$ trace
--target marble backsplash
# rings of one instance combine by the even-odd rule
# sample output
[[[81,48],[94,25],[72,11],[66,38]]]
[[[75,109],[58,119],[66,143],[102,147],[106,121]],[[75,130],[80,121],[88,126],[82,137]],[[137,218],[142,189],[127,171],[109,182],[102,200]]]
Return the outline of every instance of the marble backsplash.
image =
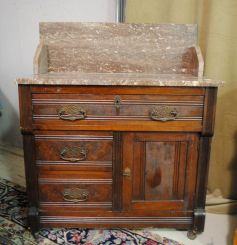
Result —
[[[197,58],[194,47],[197,45],[197,25],[165,24],[136,24],[92,23],[40,23],[40,38],[45,50],[47,54],[47,72],[61,72],[116,73],[141,73],[174,74],[188,74],[197,75],[199,70]]]

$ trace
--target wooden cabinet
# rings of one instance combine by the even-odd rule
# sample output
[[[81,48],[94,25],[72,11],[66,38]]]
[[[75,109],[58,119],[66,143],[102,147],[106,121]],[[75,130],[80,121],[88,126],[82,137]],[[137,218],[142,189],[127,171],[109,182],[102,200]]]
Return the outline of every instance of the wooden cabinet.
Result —
[[[30,202],[30,209],[29,218],[31,227],[34,231],[41,227],[112,227],[116,226],[132,228],[139,227],[171,227],[201,232],[204,226],[204,219],[205,193],[210,145],[210,140],[213,130],[216,88],[142,87],[117,87],[49,86],[19,85],[21,124],[24,142],[27,184],[27,189]],[[154,108],[158,108],[157,113],[152,115]]]
[[[20,123],[23,136],[27,189],[29,201],[29,223],[33,232],[42,227],[124,227],[131,228],[154,227],[166,227],[189,230],[191,238],[204,229],[205,211],[205,199],[211,138],[214,130],[215,107],[218,82],[203,78],[203,59],[197,44],[197,25],[158,24],[77,23],[40,23],[40,43],[35,53],[33,77],[19,79]]]

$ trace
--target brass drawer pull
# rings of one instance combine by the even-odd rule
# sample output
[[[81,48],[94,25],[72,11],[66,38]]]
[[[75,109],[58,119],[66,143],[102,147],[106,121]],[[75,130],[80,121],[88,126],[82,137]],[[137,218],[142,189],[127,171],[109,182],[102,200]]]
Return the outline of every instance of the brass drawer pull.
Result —
[[[64,189],[63,193],[62,191],[63,196],[63,200],[65,201],[77,203],[78,202],[83,202],[87,201],[89,196],[89,192],[88,189],[72,188],[67,188],[69,189]]]
[[[79,106],[75,105],[70,105],[66,106],[62,106],[62,107],[58,109],[58,114],[59,118],[63,120],[67,120],[72,121],[81,120],[85,119],[86,115],[86,113],[85,109]]]
[[[61,150],[60,154],[60,158],[63,160],[71,162],[76,162],[81,161],[86,159],[88,150],[84,147],[80,146],[81,147],[72,146],[74,147],[66,147]]]
[[[168,106],[156,106],[151,109],[150,114],[151,119],[158,121],[163,121],[163,122],[167,121],[171,121],[176,119],[178,115],[177,109],[176,108],[172,108]]]

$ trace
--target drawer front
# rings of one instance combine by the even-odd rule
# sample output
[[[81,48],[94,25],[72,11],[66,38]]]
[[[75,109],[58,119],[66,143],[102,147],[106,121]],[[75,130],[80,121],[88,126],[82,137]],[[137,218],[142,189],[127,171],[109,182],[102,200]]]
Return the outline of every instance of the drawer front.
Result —
[[[192,122],[197,126],[201,126],[202,122],[204,97],[201,95],[184,95],[140,94],[136,95],[130,94],[64,94],[33,94],[33,121],[35,124],[50,123],[60,123],[60,125],[71,125],[75,126],[79,125],[85,127],[89,125],[100,125],[115,121],[117,125],[129,123],[132,124],[133,122],[147,125],[157,123],[157,125],[161,122],[172,122],[176,125],[186,125],[187,121]]]
[[[44,134],[35,134],[36,156],[36,164],[40,167],[46,169],[60,168],[63,169],[63,167],[69,170],[75,169],[76,170],[93,170],[97,168],[100,170],[112,170],[112,159],[113,141],[113,137],[111,133],[103,132],[90,132],[84,131],[79,133],[77,132],[61,132],[47,132]]]
[[[101,172],[97,173],[93,172],[88,172],[86,173],[78,171],[77,173],[64,171],[66,172],[54,171],[56,172],[40,172],[38,182],[39,180],[39,204],[41,209],[45,209],[52,210],[54,209],[59,210],[61,209],[66,210],[76,210],[87,209],[91,210],[104,209],[112,209],[112,174],[108,172]]]

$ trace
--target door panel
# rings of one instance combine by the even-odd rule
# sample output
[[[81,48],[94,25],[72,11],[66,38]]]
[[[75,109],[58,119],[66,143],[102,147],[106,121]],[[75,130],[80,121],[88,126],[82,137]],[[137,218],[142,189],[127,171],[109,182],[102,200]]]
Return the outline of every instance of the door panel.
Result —
[[[168,143],[170,142],[147,142],[143,144],[145,144],[146,154],[145,156],[144,171],[145,180],[144,185],[145,192],[144,199],[147,200],[166,200],[173,199],[173,191],[171,187],[173,179],[169,177],[174,175],[174,168],[175,164],[174,163],[175,159],[174,155],[175,151],[175,146],[174,142]]]
[[[126,173],[123,177],[123,205],[125,209],[156,209],[158,208],[162,210],[187,210],[192,205],[193,199],[193,193],[195,189],[195,179],[192,178],[196,172],[198,135],[194,134],[168,133],[124,133],[123,140],[123,169],[131,169],[131,174],[129,177]]]

